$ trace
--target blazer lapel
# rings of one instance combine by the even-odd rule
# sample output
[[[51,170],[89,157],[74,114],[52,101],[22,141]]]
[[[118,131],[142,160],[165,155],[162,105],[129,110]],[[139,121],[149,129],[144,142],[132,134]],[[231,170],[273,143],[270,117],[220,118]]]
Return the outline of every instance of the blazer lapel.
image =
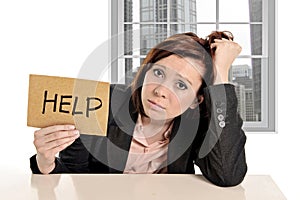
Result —
[[[168,173],[186,173],[192,170],[190,166],[192,162],[188,162],[192,159],[191,156],[191,151],[193,142],[197,134],[198,127],[199,123],[199,119],[194,121],[194,115],[192,118],[190,113],[187,111],[180,116],[175,118],[174,121],[173,129],[171,133],[170,142],[168,146]]]
[[[112,95],[111,104],[111,108],[118,108],[117,110],[110,113],[112,119],[109,125],[107,145],[107,156],[108,164],[111,173],[120,173],[124,170],[127,160],[131,142],[132,140],[132,136],[137,118],[138,114],[132,114],[134,110],[131,99],[131,93],[129,88],[125,91],[121,88],[117,88],[121,86],[116,86],[113,90],[114,94]]]

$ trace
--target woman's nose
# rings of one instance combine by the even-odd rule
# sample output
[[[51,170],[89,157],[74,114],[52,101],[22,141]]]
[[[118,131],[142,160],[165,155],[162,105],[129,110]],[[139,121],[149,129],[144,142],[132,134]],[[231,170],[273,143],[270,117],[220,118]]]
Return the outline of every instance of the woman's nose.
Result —
[[[162,85],[158,85],[154,90],[154,92],[153,90],[155,96],[166,98],[167,98],[168,94],[170,91],[168,88]]]

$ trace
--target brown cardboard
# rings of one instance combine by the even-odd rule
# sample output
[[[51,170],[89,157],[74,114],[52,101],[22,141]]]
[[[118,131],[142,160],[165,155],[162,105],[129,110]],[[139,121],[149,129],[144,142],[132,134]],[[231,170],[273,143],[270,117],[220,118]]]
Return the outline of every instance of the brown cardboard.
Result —
[[[109,107],[109,83],[87,80],[62,77],[39,75],[34,75],[30,74],[29,79],[28,107],[27,120],[27,125],[29,126],[41,128],[53,125],[68,124],[74,124],[81,134],[106,136]]]

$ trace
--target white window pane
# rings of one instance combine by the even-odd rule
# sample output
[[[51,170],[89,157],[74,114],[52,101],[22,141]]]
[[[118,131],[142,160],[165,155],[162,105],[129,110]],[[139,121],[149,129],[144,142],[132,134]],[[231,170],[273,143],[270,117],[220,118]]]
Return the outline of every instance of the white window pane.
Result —
[[[140,0],[132,0],[133,4],[132,6],[133,12],[132,11],[133,15],[133,21],[135,22],[139,22],[140,20]]]
[[[124,0],[124,22],[135,22],[140,21],[140,0]]]
[[[251,58],[236,58],[232,65],[249,65],[252,69],[252,62]]]
[[[198,37],[204,38],[209,35],[212,31],[216,30],[216,25],[210,24],[212,25],[208,24],[209,25],[203,24],[205,25],[199,24],[201,25],[197,25],[197,33]]]
[[[133,55],[138,57],[140,55],[141,43],[140,45],[141,29],[141,25],[139,24],[133,24],[132,39],[133,37],[132,49],[132,53]]]
[[[220,0],[219,3],[219,18],[220,22],[249,22],[249,0]]]
[[[216,1],[214,0],[198,0],[196,1],[197,13],[197,22],[215,22],[216,20]]]
[[[224,25],[220,25],[219,28],[220,31],[229,31],[233,34],[235,43],[236,42],[239,43],[242,48],[242,53],[241,51],[240,55],[251,55],[251,44],[250,29],[250,25],[246,24],[239,25],[233,24],[226,24]]]

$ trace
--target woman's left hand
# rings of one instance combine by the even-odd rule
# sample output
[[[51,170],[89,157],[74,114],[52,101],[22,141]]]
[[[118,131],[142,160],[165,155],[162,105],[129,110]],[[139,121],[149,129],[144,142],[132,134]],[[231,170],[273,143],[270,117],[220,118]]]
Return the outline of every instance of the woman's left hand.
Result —
[[[216,68],[216,73],[217,71],[216,78],[214,84],[217,84],[228,83],[228,78],[229,70],[233,62],[240,53],[242,49],[240,45],[237,43],[227,39],[223,38],[222,40],[220,39],[215,39],[214,42],[216,42],[211,44],[211,48],[216,48],[215,53],[213,59],[214,64]]]

